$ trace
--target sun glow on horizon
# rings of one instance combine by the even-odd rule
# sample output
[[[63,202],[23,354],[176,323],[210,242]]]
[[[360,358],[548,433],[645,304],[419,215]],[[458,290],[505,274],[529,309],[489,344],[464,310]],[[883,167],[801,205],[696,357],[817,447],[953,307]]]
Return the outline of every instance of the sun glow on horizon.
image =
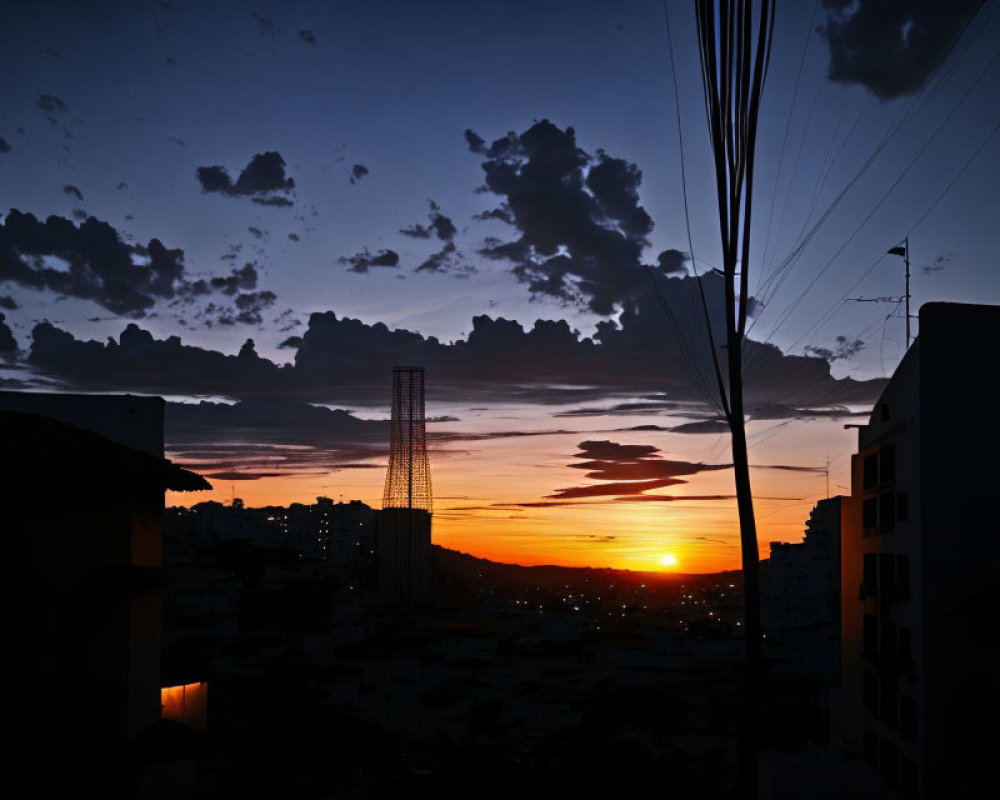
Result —
[[[671,553],[666,553],[662,555],[660,561],[661,565],[666,568],[671,568],[677,565],[678,561],[676,556]]]

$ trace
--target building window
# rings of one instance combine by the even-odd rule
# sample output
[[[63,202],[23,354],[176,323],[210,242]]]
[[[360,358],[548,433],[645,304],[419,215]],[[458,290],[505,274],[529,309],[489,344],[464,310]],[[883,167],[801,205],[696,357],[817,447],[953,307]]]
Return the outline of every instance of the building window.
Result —
[[[909,628],[905,626],[899,626],[898,631],[898,654],[901,669],[910,672],[912,665],[912,634]]]
[[[895,590],[896,598],[902,600],[909,599],[910,591],[909,564],[908,556],[904,554],[896,555],[895,562]]]
[[[900,756],[900,785],[899,792],[902,800],[915,800],[918,796],[918,783],[917,779],[918,771],[917,764],[912,760],[904,756]]]
[[[906,695],[900,695],[899,702],[899,727],[901,735],[904,741],[913,744],[917,744],[917,707],[914,699]]]
[[[872,729],[865,728],[863,738],[864,741],[863,746],[865,759],[873,768],[878,769],[878,756],[879,744],[878,737]]]
[[[895,559],[893,555],[884,553],[879,555],[879,594],[882,598],[890,600],[895,599],[896,595],[895,564]]]
[[[880,705],[880,717],[886,724],[895,729],[898,725],[898,695],[897,682],[894,678],[884,677],[879,682],[878,690]]]
[[[863,555],[863,580],[862,595],[868,597],[873,597],[878,595],[877,553],[867,553]]]
[[[864,672],[863,695],[864,707],[866,711],[874,716],[878,717],[879,707],[878,680],[876,673]]]
[[[870,498],[864,500],[862,504],[862,519],[863,535],[869,535],[877,531],[878,523],[878,502],[877,498]]]
[[[908,521],[908,492],[896,492],[896,519],[899,521]]]
[[[892,491],[883,493],[879,497],[878,520],[879,532],[883,534],[893,533],[895,527],[896,507],[896,494]]]
[[[896,444],[886,444],[880,450],[878,454],[878,461],[879,483],[884,486],[894,485],[896,478]]]
[[[869,614],[865,614],[863,620],[863,655],[873,660],[878,658],[878,619],[873,615]]]
[[[873,453],[864,457],[863,464],[863,488],[868,489],[877,485],[878,481],[878,453]]]
[[[894,790],[899,787],[899,754],[898,749],[893,743],[883,739],[880,742],[879,764],[880,770],[890,788]]]

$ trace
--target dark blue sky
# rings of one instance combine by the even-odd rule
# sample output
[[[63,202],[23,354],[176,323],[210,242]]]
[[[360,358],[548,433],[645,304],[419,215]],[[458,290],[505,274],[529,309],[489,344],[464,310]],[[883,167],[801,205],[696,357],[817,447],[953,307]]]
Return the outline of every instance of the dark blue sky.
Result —
[[[228,351],[253,334],[264,353],[283,338],[271,318],[289,307],[302,322],[310,311],[329,310],[453,339],[468,330],[474,313],[501,314],[528,322],[539,316],[565,317],[590,330],[595,318],[543,301],[534,303],[506,266],[475,255],[486,235],[504,236],[506,226],[470,220],[497,198],[473,193],[482,182],[481,160],[470,153],[461,134],[469,127],[488,141],[544,118],[576,129],[579,146],[634,162],[643,173],[638,198],[655,223],[647,258],[668,247],[687,251],[664,11],[658,2],[596,3],[73,3],[9,3],[0,59],[9,81],[0,118],[0,133],[13,149],[0,157],[1,205],[44,216],[81,209],[142,242],[156,236],[169,248],[183,248],[188,274],[207,277],[226,274],[231,263],[218,260],[236,243],[260,271],[259,287],[279,296],[263,325],[192,331],[191,340]],[[949,63],[940,90],[926,97],[802,254],[756,329],[767,332],[870,212],[877,209],[773,338],[790,346],[871,263],[918,220],[1000,118],[995,62],[882,205],[877,202],[997,52],[996,4],[988,4]],[[765,266],[790,251],[810,206],[815,219],[849,180],[912,96],[879,101],[862,87],[828,82],[829,47],[820,34],[812,33],[796,95],[796,75],[807,33],[825,20],[825,8],[789,3],[781,5],[761,133],[757,244],[772,233]],[[1000,153],[995,138],[912,235],[915,263],[927,266],[943,255],[945,269],[914,278],[916,302],[932,299],[1000,300],[992,190]],[[680,2],[671,6],[696,254],[711,263],[717,249],[690,9]],[[294,207],[261,207],[244,198],[202,193],[194,173],[199,166],[222,165],[235,177],[256,153],[280,152],[296,185]],[[86,323],[86,318],[111,316],[92,304],[65,301],[15,286],[17,336],[25,340],[35,319],[61,320],[81,336],[115,335],[121,321]],[[454,244],[474,273],[415,275],[410,271],[434,251],[433,244],[401,236],[398,229],[425,221],[431,198],[460,230]],[[826,328],[796,344],[828,346],[836,334],[854,335],[892,307],[844,308]],[[363,251],[396,250],[401,266],[354,275],[336,260]],[[889,258],[853,294],[899,294],[897,265]],[[176,319],[191,313],[163,311],[143,326],[160,334],[181,331]],[[900,353],[894,344],[875,363],[861,358],[858,367],[873,375]],[[62,100],[66,110],[47,114],[37,106],[43,94]],[[771,201],[779,154],[784,158],[773,215]],[[348,178],[354,163],[371,170],[353,185]],[[83,201],[62,188],[79,187]]]

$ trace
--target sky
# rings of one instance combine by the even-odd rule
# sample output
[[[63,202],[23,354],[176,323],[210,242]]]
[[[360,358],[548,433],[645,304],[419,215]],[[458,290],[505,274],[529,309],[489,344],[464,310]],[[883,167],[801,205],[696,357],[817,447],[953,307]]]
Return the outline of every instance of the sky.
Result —
[[[0,35],[0,66],[7,77],[0,117],[0,388],[29,391],[131,392],[166,396],[167,455],[209,477],[214,492],[167,497],[173,504],[240,497],[248,504],[307,502],[320,495],[379,504],[385,472],[392,365],[425,365],[437,543],[502,561],[659,569],[669,553],[685,573],[737,568],[740,547],[727,439],[711,389],[706,329],[694,306],[700,283],[721,325],[718,224],[691,3],[627,2],[56,2],[11,0]],[[812,503],[847,488],[854,431],[905,351],[902,260],[886,251],[909,237],[913,315],[925,301],[1000,303],[996,185],[1000,171],[1000,25],[997,0],[892,4],[819,0],[779,4],[759,131],[750,281],[755,311],[745,352],[749,443],[761,543],[798,540]]]

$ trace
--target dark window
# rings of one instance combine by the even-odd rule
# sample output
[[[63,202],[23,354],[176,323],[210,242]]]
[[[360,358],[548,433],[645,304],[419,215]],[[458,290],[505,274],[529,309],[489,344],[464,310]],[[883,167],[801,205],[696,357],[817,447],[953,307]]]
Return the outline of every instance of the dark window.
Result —
[[[887,444],[880,449],[878,462],[879,470],[879,483],[883,485],[891,485],[895,483],[896,475],[896,444]]]
[[[864,672],[863,694],[864,706],[866,711],[877,717],[879,708],[878,701],[878,679],[875,673]]]
[[[863,501],[862,506],[862,518],[864,532],[867,533],[877,528],[878,522],[878,503],[877,498],[871,498]]]
[[[909,562],[908,555],[896,555],[895,562],[896,567],[895,572],[895,593],[897,599],[909,599],[910,587]]]
[[[873,553],[867,553],[863,555],[863,594],[866,596],[877,596],[878,592],[877,558],[877,554]]]
[[[908,521],[908,492],[896,492],[896,518],[900,521]]]
[[[917,766],[915,762],[905,756],[900,756],[900,797],[904,800],[914,800],[918,797],[917,778]]]
[[[878,654],[878,619],[873,615],[865,614],[863,620],[863,654],[867,657],[873,659],[877,658]]]
[[[882,720],[892,728],[896,728],[898,724],[898,693],[896,680],[892,678],[882,678],[879,685],[880,715]]]
[[[895,598],[895,559],[893,555],[884,553],[879,556],[879,594],[882,598],[890,600]]]
[[[886,492],[879,495],[878,521],[880,533],[892,533],[895,527],[896,505],[895,492]]]
[[[887,782],[890,788],[894,790],[899,787],[899,755],[898,748],[892,743],[886,740],[880,740],[880,770]]]
[[[882,619],[880,626],[879,654],[881,659],[888,661],[894,658],[898,651],[897,627],[896,623],[890,620]]]
[[[863,488],[866,489],[873,487],[878,483],[878,453],[873,453],[864,457],[863,464]]]
[[[898,646],[897,651],[901,668],[908,671],[911,667],[912,653],[912,634],[909,628],[905,626],[899,626],[898,631]]]
[[[878,769],[878,755],[879,743],[877,735],[871,730],[865,727],[864,732],[864,755],[867,762],[874,768]]]
[[[899,727],[902,738],[907,742],[915,745],[917,741],[917,707],[914,699],[906,695],[900,695],[899,701]]]

